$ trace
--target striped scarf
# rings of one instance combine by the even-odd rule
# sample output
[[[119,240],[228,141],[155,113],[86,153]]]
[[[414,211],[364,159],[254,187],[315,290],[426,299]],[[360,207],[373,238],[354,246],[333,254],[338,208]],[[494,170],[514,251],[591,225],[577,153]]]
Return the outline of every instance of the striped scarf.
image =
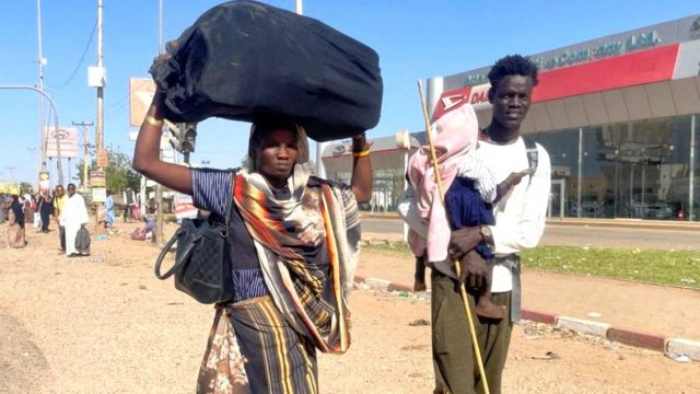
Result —
[[[296,165],[293,176],[288,180],[292,196],[288,199],[278,199],[262,175],[242,169],[235,177],[233,195],[234,201],[253,239],[275,255],[280,264],[281,285],[310,336],[322,351],[345,351],[349,345],[349,334],[347,330],[349,315],[344,295],[345,289],[343,267],[343,250],[348,250],[347,246],[338,243],[347,243],[347,237],[337,237],[339,209],[337,199],[330,185],[321,181],[318,186],[309,186],[309,173],[303,165]],[[311,257],[320,253],[322,246],[326,248],[328,259],[327,273]]]

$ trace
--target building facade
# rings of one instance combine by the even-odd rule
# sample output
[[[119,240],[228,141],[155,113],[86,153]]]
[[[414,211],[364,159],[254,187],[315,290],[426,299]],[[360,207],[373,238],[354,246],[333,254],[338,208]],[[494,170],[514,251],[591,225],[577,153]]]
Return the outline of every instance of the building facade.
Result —
[[[384,212],[395,211],[399,197],[406,186],[405,174],[408,158],[423,142],[423,133],[412,135],[404,131],[391,136],[373,139],[370,154],[373,170],[373,189],[371,201],[360,209],[374,212]],[[351,140],[325,144],[322,157],[327,179],[350,183],[352,167],[352,150]]]
[[[543,145],[550,153],[552,165],[552,188],[549,213],[552,217],[622,218],[680,220],[700,220],[700,98],[700,14],[529,56],[540,68],[539,83],[533,93],[533,102],[521,131]],[[432,77],[427,81],[429,104],[435,117],[452,106],[467,101],[475,107],[481,128],[487,126],[491,116],[491,107],[487,100],[489,66],[453,75]],[[401,165],[391,169],[375,164],[379,176],[384,171],[395,175],[402,172]]]

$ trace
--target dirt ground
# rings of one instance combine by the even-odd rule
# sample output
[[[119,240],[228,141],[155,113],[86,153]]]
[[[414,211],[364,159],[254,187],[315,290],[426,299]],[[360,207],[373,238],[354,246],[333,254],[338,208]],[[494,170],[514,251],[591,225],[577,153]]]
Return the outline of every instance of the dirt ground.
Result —
[[[524,266],[522,275],[523,297],[523,308],[589,320],[597,320],[611,324],[615,327],[624,328],[667,336],[700,340],[700,291],[693,289],[684,289],[574,274],[561,274],[529,269]],[[375,250],[365,250],[358,269],[358,274],[367,277],[379,278],[412,286],[413,282],[414,263],[411,257],[398,255],[392,251]]]
[[[49,234],[29,234],[29,247],[17,250],[0,248],[0,393],[191,393],[213,314],[212,307],[200,305],[174,289],[171,281],[158,281],[153,275],[152,263],[158,250],[146,243],[128,240],[126,233],[135,226],[119,224],[120,233],[105,241],[93,241],[93,252],[91,257],[70,259],[58,253],[56,231]],[[542,325],[526,324],[515,328],[503,391],[509,393],[700,393],[700,363],[675,363],[657,353],[612,344],[597,338],[578,336]],[[352,296],[353,318],[353,347],[343,356],[320,355],[320,387],[326,393],[430,393],[433,387],[429,327],[408,325],[416,320],[428,318],[429,305],[424,298],[358,290]],[[0,226],[0,236],[4,236],[4,226]]]

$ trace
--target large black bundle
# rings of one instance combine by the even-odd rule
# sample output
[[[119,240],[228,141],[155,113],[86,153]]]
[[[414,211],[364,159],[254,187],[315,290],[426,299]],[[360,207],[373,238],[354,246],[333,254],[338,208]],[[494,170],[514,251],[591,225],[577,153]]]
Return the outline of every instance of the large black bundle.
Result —
[[[151,69],[154,80],[164,95],[164,114],[168,119],[178,122],[197,122],[213,116],[252,122],[257,118],[273,115],[292,118],[304,125],[310,137],[320,141],[345,138],[374,127],[379,121],[382,96],[382,81],[376,52],[359,42],[316,20],[250,0],[229,1],[211,9],[205,13],[175,41],[169,44],[167,60],[156,61]]]

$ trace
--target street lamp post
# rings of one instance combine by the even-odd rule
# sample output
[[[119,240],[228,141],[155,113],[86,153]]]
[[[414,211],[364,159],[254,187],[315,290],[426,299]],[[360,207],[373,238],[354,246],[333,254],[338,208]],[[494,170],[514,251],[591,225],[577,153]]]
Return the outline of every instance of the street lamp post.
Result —
[[[325,177],[325,169],[322,160],[322,152],[325,146],[325,143],[317,141],[316,144],[316,153],[315,157],[316,165],[316,175],[321,178]],[[303,15],[303,0],[295,0],[295,12],[299,15]]]
[[[50,105],[53,114],[54,126],[57,148],[57,159],[58,181],[59,184],[63,184],[63,174],[61,161],[61,157],[59,133],[59,121],[58,112],[56,108],[55,103],[51,97],[42,89],[33,86],[25,85],[0,85],[0,90],[28,90],[36,92],[46,98]],[[42,168],[40,172],[46,171],[46,159],[44,156],[42,163]]]

